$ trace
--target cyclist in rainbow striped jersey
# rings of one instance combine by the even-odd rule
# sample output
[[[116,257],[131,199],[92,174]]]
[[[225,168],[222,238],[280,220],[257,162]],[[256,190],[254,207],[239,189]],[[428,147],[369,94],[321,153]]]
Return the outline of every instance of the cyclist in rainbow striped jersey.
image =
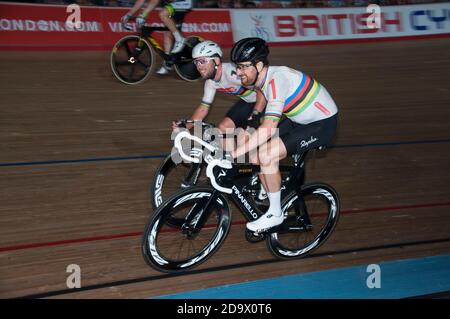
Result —
[[[195,110],[190,119],[196,121],[202,121],[208,114],[215,97],[216,92],[222,92],[228,94],[235,95],[240,98],[229,110],[217,127],[223,133],[229,133],[231,138],[236,128],[247,128],[247,126],[257,127],[266,103],[261,100],[256,104],[256,93],[242,85],[239,77],[237,76],[234,64],[222,62],[223,51],[218,44],[212,41],[203,41],[195,46],[192,52],[192,56],[197,69],[205,81],[203,97],[201,103]],[[225,149],[234,149],[234,138],[226,139]],[[174,121],[171,128],[177,129],[177,125]]]
[[[270,66],[268,61],[269,49],[266,42],[259,38],[245,38],[235,44],[231,52],[231,59],[236,65],[236,71],[241,80],[242,85],[254,88],[257,92],[258,100],[263,99],[267,104],[262,124],[249,138],[246,143],[240,144],[231,154],[232,158],[237,158],[251,151],[257,150],[256,156],[249,157],[252,162],[261,166],[260,178],[268,195],[270,204],[268,211],[255,221],[247,223],[247,229],[255,233],[259,233],[283,223],[284,217],[281,211],[280,199],[281,177],[279,169],[279,161],[290,155],[328,144],[332,141],[337,129],[338,109],[335,103],[324,86],[308,75],[304,73],[285,66]]]

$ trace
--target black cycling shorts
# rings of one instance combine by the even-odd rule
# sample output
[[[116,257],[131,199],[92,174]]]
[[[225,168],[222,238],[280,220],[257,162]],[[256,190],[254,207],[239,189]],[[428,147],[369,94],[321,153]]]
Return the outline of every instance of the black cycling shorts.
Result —
[[[230,118],[234,123],[236,128],[241,127],[239,128],[247,129],[248,119],[251,115],[255,105],[255,103],[250,103],[245,101],[241,99],[239,99],[229,110],[226,115],[226,117]]]
[[[304,125],[296,123],[286,118],[282,119],[278,126],[279,130],[279,136],[286,148],[288,156],[297,153],[301,153],[307,150],[323,146],[329,145],[335,135],[337,129],[338,115],[336,114],[329,118]]]

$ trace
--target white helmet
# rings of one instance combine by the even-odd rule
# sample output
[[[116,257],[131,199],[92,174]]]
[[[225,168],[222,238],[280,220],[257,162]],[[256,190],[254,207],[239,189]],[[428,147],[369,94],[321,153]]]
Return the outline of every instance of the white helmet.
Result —
[[[192,53],[192,58],[195,59],[201,57],[211,57],[217,55],[222,58],[222,51],[219,45],[217,43],[208,40],[206,41],[201,42],[194,47]]]

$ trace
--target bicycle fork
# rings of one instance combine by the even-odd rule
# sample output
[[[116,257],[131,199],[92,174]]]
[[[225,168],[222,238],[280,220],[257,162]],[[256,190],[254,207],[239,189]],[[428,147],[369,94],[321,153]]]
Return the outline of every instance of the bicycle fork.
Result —
[[[181,188],[187,188],[191,186],[196,185],[199,176],[201,171],[201,164],[194,163],[191,167],[186,175],[183,180],[181,184]]]
[[[182,233],[186,235],[189,239],[193,239],[199,232],[205,224],[212,211],[212,206],[217,199],[218,191],[214,190],[209,198],[204,198],[193,206],[187,215],[184,222],[181,227]]]

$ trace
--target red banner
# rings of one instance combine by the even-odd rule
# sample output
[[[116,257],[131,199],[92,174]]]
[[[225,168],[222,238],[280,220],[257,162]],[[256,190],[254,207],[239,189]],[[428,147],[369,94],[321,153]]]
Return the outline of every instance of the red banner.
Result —
[[[127,12],[128,8],[80,7],[80,22],[74,26],[66,23],[73,12],[65,6],[37,5],[0,3],[0,49],[16,48],[81,49],[108,49],[119,39],[127,34],[134,33],[123,29],[119,19]],[[183,22],[181,31],[185,36],[198,35],[204,38],[218,42],[221,46],[232,46],[233,40],[229,10],[205,10],[199,9],[187,13]],[[158,11],[154,10],[147,19],[150,25],[164,26],[158,16]],[[156,40],[161,40],[163,35],[159,32],[154,33]]]

